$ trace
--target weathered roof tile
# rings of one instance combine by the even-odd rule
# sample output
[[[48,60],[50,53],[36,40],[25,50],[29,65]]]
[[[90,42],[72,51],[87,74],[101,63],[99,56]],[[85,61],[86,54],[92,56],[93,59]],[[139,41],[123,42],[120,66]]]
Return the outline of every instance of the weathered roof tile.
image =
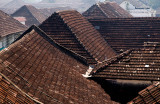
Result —
[[[92,6],[86,11],[83,13],[83,17],[84,16],[89,19],[95,19],[99,18],[97,19],[110,18],[125,18],[132,17],[132,15],[130,14],[118,5],[117,3],[113,2],[105,2],[103,3],[98,3]]]
[[[97,63],[98,61],[100,62],[108,58],[108,59],[116,55],[116,54],[113,50],[105,41],[101,36],[98,31],[96,31],[92,25],[79,13],[77,11],[71,10],[73,11],[64,11],[55,13],[45,21],[39,26],[42,30],[46,32],[49,37],[50,37],[58,43],[67,48],[73,51],[86,58],[87,59],[89,64]]]
[[[33,26],[28,30],[19,38],[15,42],[5,49],[0,52],[0,57],[1,61],[0,66],[1,70],[0,73],[2,73],[7,77],[14,83],[22,90],[29,95],[35,98],[45,104],[56,104],[54,103],[63,104],[77,103],[82,104],[97,104],[108,103],[110,104],[115,103],[110,100],[110,98],[98,84],[93,81],[84,78],[81,74],[85,72],[88,67],[83,62],[78,55],[68,50],[62,46],[58,44],[51,39],[43,32],[38,28]]]
[[[1,11],[0,12],[0,37],[3,37],[8,35],[11,34],[24,31],[28,28],[27,27],[19,22],[13,18],[11,17],[7,14]]]
[[[88,20],[92,23],[93,26],[99,26],[100,28],[101,29],[97,29],[105,39],[112,48],[118,53],[124,52],[125,51],[131,48],[143,48],[145,42],[160,42],[160,33],[159,35],[160,29],[160,18],[145,17],[143,18],[116,18],[100,19],[92,19]]]
[[[159,81],[160,79],[159,75],[160,77],[159,70],[160,72],[159,66],[160,62],[159,64],[160,57],[159,59],[160,53],[159,55],[160,51],[159,44],[155,46],[152,46],[155,48],[147,47],[144,49],[137,49],[129,50],[117,56],[112,59],[99,64],[98,64],[92,72],[93,77],[108,79],[118,79],[135,80],[140,80]]]

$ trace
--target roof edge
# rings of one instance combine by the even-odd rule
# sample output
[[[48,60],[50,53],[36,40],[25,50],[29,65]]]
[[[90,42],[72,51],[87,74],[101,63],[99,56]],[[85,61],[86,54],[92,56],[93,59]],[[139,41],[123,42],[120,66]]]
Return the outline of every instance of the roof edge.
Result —
[[[70,55],[76,59],[77,59],[85,65],[89,66],[88,65],[90,64],[87,63],[87,59],[84,57],[70,50],[69,50],[56,42],[49,37],[48,37],[46,33],[38,27],[34,25],[31,26],[31,27],[16,39],[13,43],[14,43],[19,40],[28,33],[32,31],[33,29],[40,35],[45,39],[51,44],[58,48],[63,52],[64,52],[69,55]]]
[[[130,49],[116,56],[102,62],[103,63],[98,63],[92,71],[91,71],[89,75],[91,75],[91,76],[98,72],[99,71],[103,68],[107,67],[108,65],[112,63],[125,56],[132,52],[134,49]]]

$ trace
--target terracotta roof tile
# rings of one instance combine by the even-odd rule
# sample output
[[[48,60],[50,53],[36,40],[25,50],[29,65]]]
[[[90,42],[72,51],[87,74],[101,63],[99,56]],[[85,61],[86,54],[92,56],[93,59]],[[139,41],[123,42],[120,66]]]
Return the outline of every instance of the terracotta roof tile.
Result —
[[[27,19],[26,24],[28,26],[34,25],[32,24],[38,25],[44,21],[47,17],[48,16],[46,16],[33,6],[29,5],[24,5],[11,15],[13,17],[25,17]]]
[[[157,84],[154,84],[139,92],[137,97],[135,98],[130,102],[127,104],[159,104],[160,102],[160,83],[155,83]]]
[[[32,99],[27,96],[29,95],[27,95],[21,91],[21,90],[16,87],[18,86],[16,86],[12,83],[6,78],[1,75],[0,76],[0,103],[3,104],[9,104],[7,103],[14,104],[23,104],[21,103],[30,104],[35,104],[39,102],[36,102]]]
[[[11,17],[7,14],[1,11],[0,12],[0,37],[7,36],[7,35],[19,32],[25,31],[27,28],[26,26],[22,24],[18,21]]]
[[[127,11],[120,7],[117,3],[113,2],[106,2],[102,3],[98,3],[92,6],[86,11],[83,13],[83,17],[84,16],[89,19],[94,19],[99,18],[97,19],[103,18],[101,19],[106,18],[125,18],[132,17],[132,15],[127,12]]]
[[[108,43],[116,52],[120,53],[121,51],[123,52],[131,48],[143,48],[145,42],[160,42],[160,33],[159,35],[160,29],[160,18],[109,18],[107,19],[92,19],[88,20],[92,23],[93,26],[99,26],[100,28],[98,30]]]
[[[92,70],[93,77],[97,77],[107,79],[118,79],[135,80],[140,80],[159,81],[160,79],[159,75],[160,77],[159,70],[160,72],[159,66],[160,62],[159,64],[160,57],[159,59],[160,54],[160,50],[159,45],[157,45],[152,48],[150,47],[151,48],[146,47],[145,49],[137,49],[129,50],[117,56],[112,59],[97,65],[93,71]]]
[[[110,104],[115,103],[110,100],[110,98],[103,90],[98,84],[85,78],[80,74],[85,72],[85,69],[88,67],[82,63],[75,54],[61,46],[53,41],[43,32],[37,27],[33,26],[27,31],[14,43],[5,49],[0,52],[0,62],[1,72],[17,85],[19,88],[32,97],[45,104],[68,104],[72,103],[81,104],[97,104],[108,103]]]
[[[40,25],[40,28],[46,32],[48,36],[63,46],[71,50],[88,59],[88,63],[91,64],[95,63],[105,60],[106,56],[108,59],[116,55],[114,51],[110,47],[101,36],[98,31],[96,31],[93,27],[81,14],[76,11],[61,11],[63,12],[59,12],[55,13]]]

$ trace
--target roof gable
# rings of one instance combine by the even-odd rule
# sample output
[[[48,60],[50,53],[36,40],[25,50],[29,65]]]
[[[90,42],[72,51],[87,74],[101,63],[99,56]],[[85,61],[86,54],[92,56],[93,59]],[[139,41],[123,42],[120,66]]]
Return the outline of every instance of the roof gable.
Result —
[[[40,28],[47,33],[47,35],[60,44],[65,47],[87,58],[88,62],[88,63],[92,64],[96,62],[95,61],[99,62],[105,60],[105,58],[110,58],[114,56],[115,54],[115,53],[105,41],[101,36],[94,28],[81,14],[76,11],[61,11],[63,12],[59,12],[55,13],[40,25]]]
[[[96,10],[94,6],[93,6],[87,10],[87,11],[83,13],[84,16],[88,18],[119,18],[117,17],[122,18],[132,17],[132,15],[130,14],[118,5],[117,3],[113,2],[105,2],[103,3],[97,3],[96,6],[97,9]],[[100,13],[98,14],[97,15],[97,12]],[[101,15],[99,15],[100,14],[101,12]],[[102,14],[103,12],[103,16]]]
[[[11,34],[24,31],[28,28],[27,27],[19,22],[13,18],[11,17],[7,14],[1,11],[0,12],[0,29],[1,33],[0,31],[0,37],[3,37],[8,35]]]
[[[65,50],[62,51],[60,46],[50,39],[39,29],[34,26],[27,31],[15,42],[5,49],[0,52],[0,72],[10,79],[15,84],[22,90],[26,93],[35,98],[39,101],[46,104],[61,103],[69,104],[70,103],[93,103],[93,102],[97,104],[108,103],[112,104],[113,103],[108,95],[104,92],[100,86],[94,82],[82,77],[81,72],[82,74],[87,67],[78,61],[77,61],[72,57],[66,54],[68,52]]]
[[[44,21],[47,17],[48,16],[46,16],[39,11],[39,10],[34,7],[30,5],[24,5],[11,15],[13,17],[26,17],[27,20],[26,23],[27,26],[30,26],[34,24],[38,25]]]

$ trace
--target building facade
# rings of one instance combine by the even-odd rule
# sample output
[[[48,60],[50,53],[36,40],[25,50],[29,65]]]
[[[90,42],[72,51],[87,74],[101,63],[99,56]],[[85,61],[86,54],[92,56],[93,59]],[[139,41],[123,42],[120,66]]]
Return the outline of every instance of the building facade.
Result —
[[[156,11],[153,9],[147,6],[142,5],[144,6],[137,6],[133,4],[128,1],[123,1],[120,5],[123,9],[127,10],[133,17],[155,17],[156,15]]]

